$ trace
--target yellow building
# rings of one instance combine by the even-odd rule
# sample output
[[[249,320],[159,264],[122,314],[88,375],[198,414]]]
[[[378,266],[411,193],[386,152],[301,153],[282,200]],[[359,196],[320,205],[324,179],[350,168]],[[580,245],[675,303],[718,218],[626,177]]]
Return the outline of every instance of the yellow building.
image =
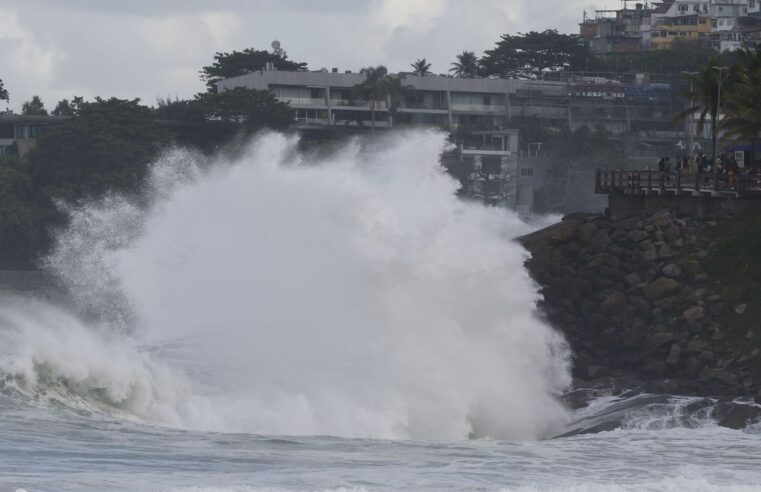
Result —
[[[696,15],[691,15],[672,18],[663,18],[651,30],[650,42],[651,50],[670,49],[675,42],[696,42],[708,37],[712,29],[710,18]]]

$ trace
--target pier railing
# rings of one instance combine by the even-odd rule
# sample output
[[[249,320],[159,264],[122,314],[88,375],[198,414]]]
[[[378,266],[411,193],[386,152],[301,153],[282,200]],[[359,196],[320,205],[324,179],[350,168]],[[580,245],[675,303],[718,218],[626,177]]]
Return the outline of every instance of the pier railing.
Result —
[[[733,175],[714,173],[693,173],[648,171],[615,171],[597,170],[595,180],[595,189],[597,194],[624,194],[633,195],[662,194],[719,197],[752,197],[761,198],[761,176],[753,174],[748,175],[744,174]]]

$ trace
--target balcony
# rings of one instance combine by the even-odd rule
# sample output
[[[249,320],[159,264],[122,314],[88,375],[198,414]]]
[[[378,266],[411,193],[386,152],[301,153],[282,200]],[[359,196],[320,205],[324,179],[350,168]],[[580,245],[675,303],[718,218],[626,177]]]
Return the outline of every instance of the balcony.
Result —
[[[306,106],[309,107],[318,107],[323,108],[327,107],[326,102],[324,98],[309,98],[287,97],[278,97],[279,101],[283,102],[288,103],[293,107],[299,106],[300,107]]]
[[[451,106],[452,111],[457,112],[467,112],[490,113],[505,113],[506,111],[505,106],[488,105],[478,104],[457,104],[453,103]]]

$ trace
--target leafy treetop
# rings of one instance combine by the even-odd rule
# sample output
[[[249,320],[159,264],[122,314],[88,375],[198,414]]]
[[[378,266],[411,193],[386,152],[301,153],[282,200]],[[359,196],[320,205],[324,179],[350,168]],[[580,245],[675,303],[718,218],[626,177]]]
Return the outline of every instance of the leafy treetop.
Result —
[[[23,103],[22,106],[22,115],[47,115],[48,113],[44,106],[44,104],[38,95],[34,95],[31,100]]]
[[[2,79],[0,79],[0,100],[4,100],[7,101],[9,100],[9,96],[8,92],[4,87],[4,85]]]
[[[515,35],[503,34],[494,49],[486,51],[480,62],[482,75],[491,75],[509,78],[531,79],[541,77],[543,73],[570,70],[583,70],[589,63],[592,57],[589,47],[578,35],[559,34],[557,30],[552,29],[541,32],[534,31]]]
[[[209,92],[217,92],[215,84],[221,80],[250,73],[265,68],[266,64],[271,62],[277,70],[296,70],[306,68],[306,63],[289,61],[285,55],[281,56],[264,50],[257,50],[253,48],[248,48],[241,51],[223,52],[217,52],[214,57],[214,63],[208,66],[204,66],[200,72],[201,78],[206,84]]]

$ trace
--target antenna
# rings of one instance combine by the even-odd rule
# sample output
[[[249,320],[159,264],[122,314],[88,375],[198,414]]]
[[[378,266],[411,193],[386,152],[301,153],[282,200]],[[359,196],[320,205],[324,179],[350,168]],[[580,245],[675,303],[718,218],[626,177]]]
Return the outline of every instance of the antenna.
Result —
[[[273,54],[274,54],[282,58],[285,58],[285,51],[281,48],[281,44],[278,40],[274,40],[271,44],[271,46],[273,50]]]

